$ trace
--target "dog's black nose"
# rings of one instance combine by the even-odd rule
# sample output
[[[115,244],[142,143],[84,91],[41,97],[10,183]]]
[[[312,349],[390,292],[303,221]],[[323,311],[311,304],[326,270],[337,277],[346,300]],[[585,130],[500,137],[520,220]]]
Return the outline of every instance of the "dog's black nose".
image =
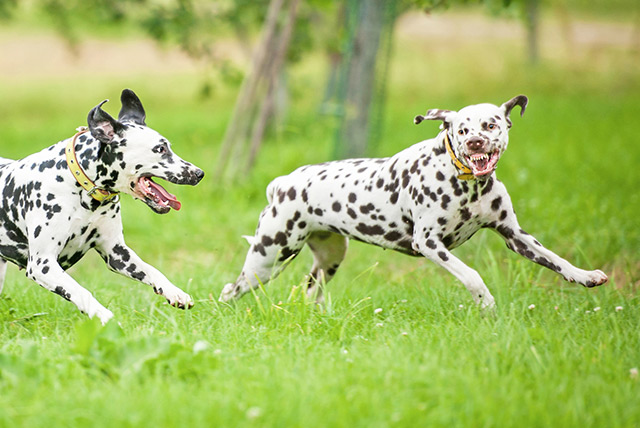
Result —
[[[478,151],[482,149],[484,144],[484,140],[479,137],[472,137],[468,140],[467,140],[466,144],[469,150],[474,151]]]
[[[194,185],[200,182],[204,176],[205,175],[204,171],[198,168],[196,168],[196,169],[192,174],[193,179],[192,180]]]

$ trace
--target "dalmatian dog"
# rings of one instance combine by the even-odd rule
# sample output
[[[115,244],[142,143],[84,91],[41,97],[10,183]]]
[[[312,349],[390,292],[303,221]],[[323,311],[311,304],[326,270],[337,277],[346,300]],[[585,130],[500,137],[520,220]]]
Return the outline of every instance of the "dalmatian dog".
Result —
[[[433,109],[413,120],[417,124],[424,120],[442,120],[441,130],[435,138],[418,143],[389,158],[343,160],[301,167],[288,175],[276,178],[267,188],[268,205],[261,214],[255,236],[250,238],[250,247],[241,273],[235,282],[224,286],[219,300],[225,302],[239,297],[273,278],[307,243],[312,252],[314,261],[308,280],[308,293],[322,303],[322,286],[334,276],[346,253],[349,239],[354,239],[415,256],[425,257],[446,269],[465,285],[476,303],[484,307],[494,307],[494,298],[478,273],[452,254],[451,250],[462,244],[481,228],[492,228],[505,240],[508,248],[535,262],[560,274],[568,281],[592,287],[605,283],[608,278],[601,270],[588,271],[576,267],[544,247],[520,227],[505,186],[496,179],[495,168],[508,143],[508,132],[512,124],[509,113],[518,105],[523,115],[528,102],[527,96],[519,95],[499,106],[488,104],[472,105],[457,111]]]
[[[70,301],[90,317],[98,317],[103,324],[113,317],[112,312],[100,304],[91,293],[76,282],[66,271],[93,248],[99,253],[111,270],[149,285],[172,305],[181,308],[190,308],[193,304],[191,297],[175,286],[160,272],[140,259],[124,242],[119,195],[127,194],[146,203],[155,212],[161,214],[180,209],[181,203],[160,185],[153,181],[154,177],[178,184],[195,185],[203,178],[203,171],[172,153],[169,141],[145,124],[145,112],[139,99],[133,91],[126,89],[121,94],[122,107],[117,121],[102,109],[103,101],[88,113],[88,127],[83,127],[76,135],[20,160],[0,159],[1,204],[0,209],[0,292],[9,260],[27,271],[26,275],[43,287]]]

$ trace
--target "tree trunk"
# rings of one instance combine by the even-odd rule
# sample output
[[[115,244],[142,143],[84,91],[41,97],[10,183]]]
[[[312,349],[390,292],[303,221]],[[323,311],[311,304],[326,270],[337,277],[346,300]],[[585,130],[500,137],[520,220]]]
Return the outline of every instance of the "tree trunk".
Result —
[[[538,63],[539,58],[538,45],[539,10],[539,0],[525,0],[525,12],[527,32],[527,40],[529,55],[529,62],[534,65]]]
[[[370,109],[372,98],[375,93],[376,61],[379,49],[381,33],[385,26],[385,10],[388,2],[384,0],[353,0],[353,7],[350,8],[351,12],[356,11],[356,16],[348,19],[355,26],[353,41],[345,58],[346,68],[346,84],[344,96],[344,117],[340,128],[336,151],[336,157],[341,158],[361,157],[366,154],[370,131]]]
[[[240,173],[246,173],[252,166],[257,156],[266,128],[268,120],[275,110],[274,96],[278,92],[279,76],[282,72],[296,19],[299,0],[271,0],[265,21],[260,42],[254,53],[250,70],[243,82],[223,141],[216,172],[219,179],[223,176],[233,179]],[[285,7],[287,2],[285,23],[281,24],[281,16]]]

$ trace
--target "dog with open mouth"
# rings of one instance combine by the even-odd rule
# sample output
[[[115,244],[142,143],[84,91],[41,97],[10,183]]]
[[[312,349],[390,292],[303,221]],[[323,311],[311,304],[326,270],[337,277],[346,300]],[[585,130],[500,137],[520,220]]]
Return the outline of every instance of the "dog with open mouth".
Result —
[[[0,184],[2,188],[0,211],[0,292],[9,260],[25,270],[27,276],[43,287],[70,301],[90,317],[97,316],[104,324],[113,317],[112,312],[100,304],[91,293],[76,282],[66,271],[93,247],[112,270],[149,285],[172,305],[181,308],[190,308],[193,304],[191,297],[174,285],[159,271],[143,261],[125,244],[119,200],[120,194],[127,194],[146,203],[154,212],[162,214],[181,208],[181,202],[153,179],[161,179],[176,184],[195,185],[205,176],[201,169],[182,159],[173,152],[169,141],[145,123],[146,114],[141,102],[133,91],[126,89],[121,94],[122,105],[117,121],[103,110],[104,100],[89,112],[86,127],[81,127],[74,136],[20,160],[0,159]]]
[[[374,159],[351,159],[304,166],[285,176],[276,178],[267,187],[268,206],[261,213],[255,236],[248,238],[250,246],[241,272],[235,282],[226,284],[222,290],[219,300],[226,302],[239,297],[276,276],[306,243],[310,247],[314,260],[308,279],[308,294],[321,303],[323,297],[322,288],[336,273],[346,254],[349,238],[412,255],[424,257],[443,267],[463,283],[477,304],[487,308],[495,305],[494,298],[477,272],[466,265],[451,252],[482,228],[494,229],[505,241],[509,249],[560,274],[568,281],[592,287],[605,283],[608,277],[600,270],[587,271],[576,267],[546,248],[519,226],[509,195],[504,185],[496,178],[495,171],[499,160],[507,147],[509,130],[512,125],[510,115],[514,107],[519,106],[523,115],[528,102],[527,96],[519,95],[500,105],[480,104],[469,106],[457,111],[434,109],[414,118],[416,125],[426,119],[442,121],[441,130],[436,137],[416,144],[388,158]]]

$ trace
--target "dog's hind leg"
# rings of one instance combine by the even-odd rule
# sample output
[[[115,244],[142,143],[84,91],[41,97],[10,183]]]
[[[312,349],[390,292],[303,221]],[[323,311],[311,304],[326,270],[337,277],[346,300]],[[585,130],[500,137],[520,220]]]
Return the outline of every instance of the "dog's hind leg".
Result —
[[[322,286],[331,280],[344,258],[348,248],[348,238],[336,233],[328,232],[314,232],[308,238],[307,243],[313,254],[314,262],[308,280],[307,296],[311,297],[315,296],[316,303],[322,303],[324,299]]]
[[[276,277],[283,268],[299,253],[307,238],[309,232],[303,227],[293,226],[300,217],[300,212],[289,213],[281,206],[269,205],[263,211],[254,237],[248,239],[251,245],[246,257],[242,271],[236,281],[225,285],[219,298],[222,303],[239,297]]]
[[[7,267],[8,262],[4,259],[0,258],[0,295],[2,292],[5,278]]]

